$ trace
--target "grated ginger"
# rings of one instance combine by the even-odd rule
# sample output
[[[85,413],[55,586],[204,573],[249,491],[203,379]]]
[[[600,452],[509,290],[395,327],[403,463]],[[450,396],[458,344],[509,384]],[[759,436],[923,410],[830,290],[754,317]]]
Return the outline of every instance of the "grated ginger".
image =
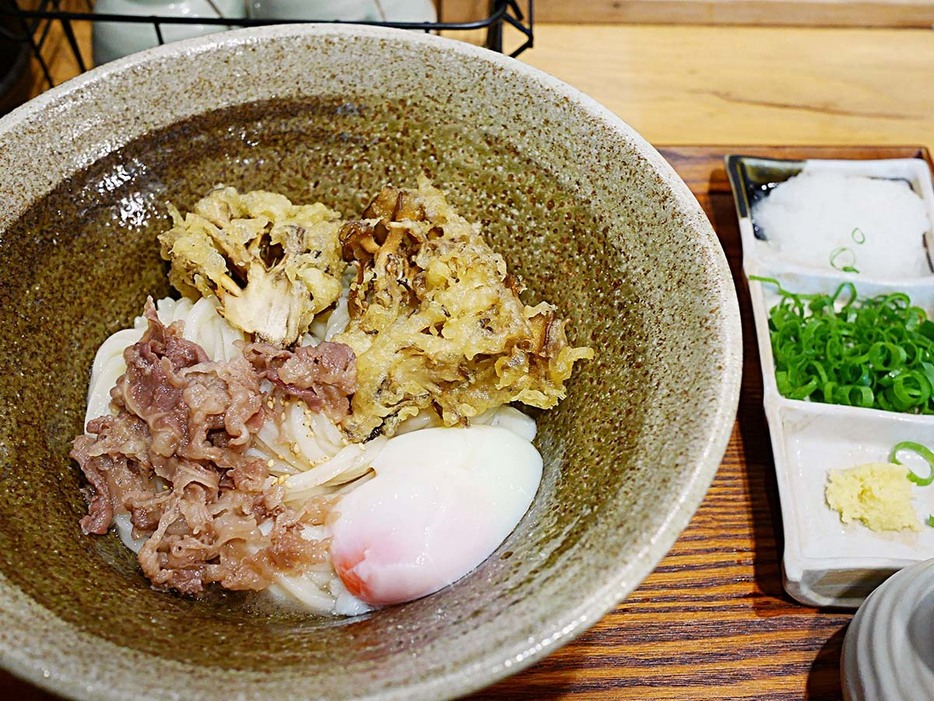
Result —
[[[920,531],[920,522],[911,503],[911,484],[907,478],[908,471],[904,466],[888,463],[868,463],[850,468],[829,470],[825,490],[825,498],[828,506],[838,512],[843,523],[858,521],[874,531]]]

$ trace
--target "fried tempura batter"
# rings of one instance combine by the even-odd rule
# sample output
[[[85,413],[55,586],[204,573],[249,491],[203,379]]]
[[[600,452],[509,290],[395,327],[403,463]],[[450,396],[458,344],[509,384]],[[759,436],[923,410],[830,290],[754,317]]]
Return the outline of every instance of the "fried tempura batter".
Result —
[[[434,408],[447,426],[461,424],[491,408],[513,401],[548,409],[565,396],[565,384],[577,360],[594,357],[592,349],[569,347],[563,321],[546,301],[530,308],[521,302],[516,282],[507,273],[505,260],[490,248],[475,228],[453,210],[440,191],[422,179],[417,190],[384,188],[364,211],[362,220],[347,222],[339,233],[344,257],[357,265],[357,278],[350,291],[348,306],[351,320],[347,330],[333,339],[350,345],[357,355],[358,389],[352,400],[352,412],[343,425],[353,438],[361,441],[376,432],[392,435],[400,422],[424,409]]]
[[[341,274],[343,270],[337,234],[342,223],[338,213],[321,204],[295,205],[281,194],[259,191],[240,194],[231,186],[214,190],[195,205],[194,211],[183,217],[173,206],[169,209],[175,225],[159,237],[164,258],[171,261],[170,282],[183,294],[193,299],[213,294],[221,301],[220,313],[235,327],[280,347],[291,345],[307,330],[315,315],[331,306],[341,294]]]
[[[421,178],[417,191],[384,187],[357,220],[341,222],[337,213],[320,204],[297,206],[281,195],[267,192],[239,193],[232,188],[217,188],[184,217],[172,208],[174,227],[160,236],[164,257],[172,262],[170,282],[187,297],[214,294],[222,301],[220,311],[233,326],[282,348],[296,344],[317,314],[333,307],[341,292],[340,278],[348,263],[356,266],[356,279],[348,292],[348,328],[331,340],[349,345],[356,355],[358,389],[342,425],[350,439],[358,442],[380,433],[392,436],[402,421],[424,410],[434,410],[445,425],[463,424],[487,410],[513,401],[548,409],[565,396],[565,385],[577,360],[594,357],[591,348],[568,346],[564,321],[546,301],[529,308],[520,300],[518,283],[507,272],[505,260],[485,243],[477,228],[456,213],[440,191]]]

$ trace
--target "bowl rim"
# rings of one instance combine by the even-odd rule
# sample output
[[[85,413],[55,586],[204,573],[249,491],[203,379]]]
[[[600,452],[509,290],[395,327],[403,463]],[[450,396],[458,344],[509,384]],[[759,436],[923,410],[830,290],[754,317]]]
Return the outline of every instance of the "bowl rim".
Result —
[[[727,259],[712,226],[688,186],[655,148],[620,117],[588,95],[547,73],[520,61],[463,41],[406,30],[360,25],[301,23],[246,28],[173,42],[112,61],[56,86],[0,118],[0,138],[40,118],[44,112],[66,101],[82,99],[82,93],[96,83],[105,82],[147,64],[279,38],[346,37],[364,36],[417,45],[429,45],[458,54],[469,60],[486,62],[520,75],[567,100],[627,139],[671,192],[678,207],[691,213],[694,233],[704,236],[703,246],[709,249],[714,268],[707,267],[712,303],[719,315],[721,380],[713,393],[716,408],[694,446],[700,446],[687,478],[680,483],[673,508],[655,530],[642,539],[639,555],[620,567],[617,576],[590,591],[572,607],[555,612],[551,633],[540,639],[513,639],[510,645],[490,650],[476,663],[439,674],[402,689],[391,689],[373,696],[380,699],[430,699],[454,697],[476,691],[532,665],[590,628],[632,592],[666,555],[700,505],[722,461],[733,428],[739,400],[742,369],[742,333],[738,301]],[[11,648],[6,637],[0,640],[0,664],[19,677],[54,692],[79,697],[90,692],[80,676],[50,674],[41,657],[33,657]],[[124,697],[112,689],[94,688],[97,698],[116,699]],[[0,588],[12,587],[0,573]],[[94,153],[82,168],[104,155]]]

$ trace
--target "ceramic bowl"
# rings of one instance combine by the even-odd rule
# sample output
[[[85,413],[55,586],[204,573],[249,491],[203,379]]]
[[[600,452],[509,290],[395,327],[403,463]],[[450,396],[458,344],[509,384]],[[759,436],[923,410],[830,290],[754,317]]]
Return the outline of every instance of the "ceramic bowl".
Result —
[[[107,22],[97,21],[93,23],[92,50],[95,65],[101,65],[107,62],[163,43],[225,31],[229,26],[214,24],[188,24],[166,23],[159,25],[159,31],[152,22]],[[242,0],[95,0],[94,13],[101,15],[226,19],[236,20],[246,17],[246,8]]]
[[[368,22],[435,22],[437,18],[437,11],[433,0],[340,0],[336,2],[332,0],[248,0],[247,6],[249,17],[261,19],[325,21]]]
[[[895,573],[875,589],[861,605],[847,628],[841,658],[841,682],[845,701],[902,701],[926,697],[934,683],[934,581],[934,558],[917,562]]]
[[[468,693],[529,665],[590,627],[634,589],[666,553],[701,501],[723,456],[736,413],[741,366],[740,322],[733,282],[714,231],[686,186],[652,147],[621,120],[582,94],[512,59],[450,39],[381,28],[292,25],[230,32],[171,44],[109,63],[37,98],[0,121],[0,359],[0,659],[11,672],[66,696],[101,699],[285,699],[312,698],[439,699]],[[138,314],[146,297],[169,293],[155,238],[165,223],[168,200],[185,209],[216,183],[278,190],[300,201],[322,200],[345,212],[358,212],[384,182],[409,186],[425,172],[469,220],[477,221],[535,295],[549,298],[570,318],[571,341],[595,347],[597,358],[582,365],[559,409],[540,415],[538,445],[546,463],[543,482],[529,513],[499,549],[469,576],[430,597],[356,618],[337,620],[295,615],[234,595],[189,599],[153,591],[117,537],[82,537],[77,523],[85,508],[78,471],[66,455],[81,424],[90,363],[98,343]]]

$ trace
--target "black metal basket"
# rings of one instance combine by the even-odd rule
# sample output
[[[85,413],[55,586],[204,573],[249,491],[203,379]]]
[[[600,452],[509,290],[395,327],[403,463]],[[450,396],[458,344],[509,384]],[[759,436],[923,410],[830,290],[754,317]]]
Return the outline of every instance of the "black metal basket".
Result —
[[[160,16],[144,16],[116,14],[98,14],[93,11],[94,0],[83,0],[85,11],[63,10],[63,0],[35,0],[30,3],[23,0],[0,0],[0,16],[13,16],[18,18],[21,32],[8,34],[6,38],[28,44],[50,88],[54,83],[43,50],[54,22],[60,23],[62,32],[74,57],[75,64],[82,73],[88,67],[80,51],[73,24],[77,22],[116,22],[152,24],[159,44],[164,43],[162,26],[176,24],[214,24],[226,27],[243,27],[296,22],[306,22],[311,20],[270,20],[260,19]],[[462,22],[359,22],[357,23],[427,32],[451,32],[486,31],[484,46],[502,54],[504,42],[504,29],[509,26],[518,31],[520,43],[509,55],[516,56],[533,45],[533,0],[490,0],[488,14],[474,20]],[[0,25],[0,33],[9,32]],[[335,24],[346,23],[339,21],[329,21]]]

